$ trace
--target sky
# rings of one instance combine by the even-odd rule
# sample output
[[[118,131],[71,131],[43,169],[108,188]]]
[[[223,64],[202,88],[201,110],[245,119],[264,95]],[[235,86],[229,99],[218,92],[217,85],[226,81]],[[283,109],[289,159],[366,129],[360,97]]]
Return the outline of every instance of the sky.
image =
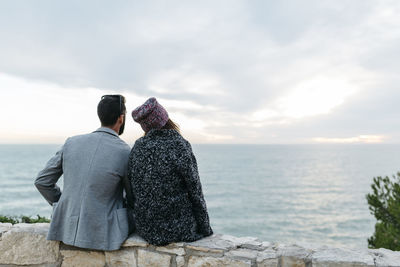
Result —
[[[100,126],[96,111],[97,104],[103,94],[124,94],[128,111],[125,133],[121,137],[131,146],[143,133],[139,125],[133,122],[130,112],[150,97],[156,97],[169,113],[171,119],[178,123],[185,138],[194,143],[263,144],[340,143],[399,143],[400,133],[400,15],[400,1],[394,0],[332,0],[272,1],[267,0],[171,1],[56,1],[0,0],[0,143],[63,143],[69,136],[91,132]]]

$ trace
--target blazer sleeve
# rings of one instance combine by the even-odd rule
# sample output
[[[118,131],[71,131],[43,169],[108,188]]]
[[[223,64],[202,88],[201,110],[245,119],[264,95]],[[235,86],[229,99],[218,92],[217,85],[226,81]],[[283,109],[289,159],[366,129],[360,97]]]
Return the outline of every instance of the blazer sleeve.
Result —
[[[136,141],[131,150],[129,155],[128,160],[127,174],[123,182],[126,193],[127,206],[133,210],[134,205],[135,201],[135,197],[133,191],[132,185],[133,175],[134,169],[133,171],[134,153],[138,146],[137,144],[138,142]]]
[[[188,191],[188,195],[193,207],[193,212],[197,223],[198,231],[201,235],[207,236],[211,235],[213,232],[211,228],[205,200],[203,195],[201,182],[200,181],[196,159],[194,155],[191,147],[189,143],[186,143],[186,148],[183,155],[182,160],[179,160],[180,164],[180,168],[182,172],[185,183]]]
[[[122,179],[122,183],[125,190],[125,199],[127,207],[128,216],[129,234],[133,233],[135,230],[135,222],[133,212],[134,200],[133,195],[132,188],[128,175],[128,167],[123,178]]]
[[[59,179],[63,173],[62,163],[63,159],[63,153],[64,145],[47,163],[44,169],[40,171],[36,178],[34,183],[36,187],[41,194],[47,201],[51,205],[59,200],[61,196],[61,190],[56,184]]]
[[[134,200],[132,188],[131,183],[129,177],[128,178],[130,168],[129,166],[131,165],[130,162],[130,158],[129,158],[128,168],[126,173],[122,180],[123,185],[125,190],[125,195],[126,201],[128,208],[133,209],[134,204]]]

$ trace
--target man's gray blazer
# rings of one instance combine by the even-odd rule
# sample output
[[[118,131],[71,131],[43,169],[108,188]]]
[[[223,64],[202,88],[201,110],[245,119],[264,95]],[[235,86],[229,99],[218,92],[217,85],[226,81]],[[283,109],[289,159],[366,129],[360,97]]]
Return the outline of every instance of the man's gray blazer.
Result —
[[[124,205],[123,190],[125,185],[130,147],[118,137],[116,132],[103,126],[92,133],[68,138],[62,148],[49,161],[46,166],[38,175],[35,181],[35,185],[44,197],[53,207],[53,212],[47,240],[59,240],[66,244],[84,248],[103,250],[117,250],[128,236],[129,231],[127,210]],[[56,183],[62,174],[64,175],[63,188],[62,192]]]

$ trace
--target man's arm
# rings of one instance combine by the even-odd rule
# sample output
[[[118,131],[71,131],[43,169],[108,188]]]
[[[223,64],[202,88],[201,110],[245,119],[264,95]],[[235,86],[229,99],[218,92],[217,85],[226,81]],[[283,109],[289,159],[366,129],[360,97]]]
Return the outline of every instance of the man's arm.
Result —
[[[122,179],[122,181],[125,191],[125,195],[126,201],[128,208],[133,209],[134,201],[133,195],[132,192],[131,184],[129,179],[126,174]]]
[[[127,206],[128,212],[129,230],[129,234],[133,233],[136,229],[134,216],[133,211],[134,204],[135,200],[133,194],[133,193],[130,176],[131,166],[131,158],[132,152],[129,156],[127,169],[125,174],[123,178],[122,177],[122,181],[125,191],[125,195]]]
[[[56,184],[60,177],[63,173],[62,165],[63,151],[63,146],[47,163],[44,169],[40,171],[34,183],[37,188],[41,194],[47,201],[51,206],[54,202],[58,202],[61,195],[61,190]]]

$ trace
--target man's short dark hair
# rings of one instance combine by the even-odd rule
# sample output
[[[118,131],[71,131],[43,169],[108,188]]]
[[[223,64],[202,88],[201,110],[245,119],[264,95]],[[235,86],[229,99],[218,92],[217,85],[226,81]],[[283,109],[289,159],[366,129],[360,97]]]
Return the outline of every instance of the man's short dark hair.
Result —
[[[100,120],[102,126],[110,126],[114,125],[117,121],[120,115],[125,113],[126,109],[125,104],[125,98],[121,95],[107,95],[103,96],[99,103],[97,107],[97,113]]]

